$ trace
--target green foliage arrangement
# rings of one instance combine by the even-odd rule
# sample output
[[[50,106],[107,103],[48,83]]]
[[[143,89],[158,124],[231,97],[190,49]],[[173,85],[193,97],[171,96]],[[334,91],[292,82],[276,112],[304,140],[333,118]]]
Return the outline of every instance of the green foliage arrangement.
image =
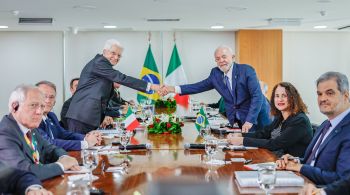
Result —
[[[147,127],[148,129],[148,133],[153,134],[177,134],[182,132],[182,131],[181,127],[184,125],[183,122],[182,122],[178,120],[180,119],[173,115],[167,115],[164,114],[160,115],[156,115],[153,119],[153,124],[152,124]]]
[[[160,99],[156,100],[155,104],[155,108],[176,108],[176,100],[174,99],[169,98],[165,100]]]

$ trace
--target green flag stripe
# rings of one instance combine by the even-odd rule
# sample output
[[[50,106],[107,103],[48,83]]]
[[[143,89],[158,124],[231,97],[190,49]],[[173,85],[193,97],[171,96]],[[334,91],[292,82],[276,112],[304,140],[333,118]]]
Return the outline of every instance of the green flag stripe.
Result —
[[[159,72],[156,65],[152,52],[151,48],[151,44],[149,44],[149,46],[146,57],[144,63],[144,67],[145,67],[155,72]]]
[[[178,56],[178,51],[176,45],[177,44],[175,44],[173,49],[169,64],[167,72],[166,77],[168,76],[181,65],[181,61],[179,55]]]

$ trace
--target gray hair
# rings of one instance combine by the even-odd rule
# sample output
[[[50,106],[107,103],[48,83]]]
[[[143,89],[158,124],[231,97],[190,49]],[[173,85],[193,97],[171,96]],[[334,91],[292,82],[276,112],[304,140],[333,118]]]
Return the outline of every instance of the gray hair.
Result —
[[[46,85],[54,89],[55,93],[56,91],[56,85],[53,83],[49,81],[45,80],[41,81],[40,81],[34,85],[38,87],[41,85]]]
[[[13,103],[18,103],[16,104],[21,105],[25,100],[27,96],[27,93],[32,90],[38,90],[37,86],[29,85],[22,84],[18,86],[11,92],[8,104],[9,111],[10,113],[14,111]]]
[[[339,72],[334,72],[330,71],[323,74],[318,78],[316,82],[318,87],[319,83],[332,79],[335,79],[337,83],[338,89],[343,95],[345,92],[349,92],[349,84],[347,76]]]
[[[106,41],[103,49],[106,50],[110,50],[113,45],[115,45],[119,48],[123,50],[123,47],[120,43],[120,42],[114,39],[110,39]]]
[[[218,47],[217,47],[214,53],[214,56],[216,52],[220,49],[227,49],[233,56],[234,54],[233,49],[230,47],[226,45],[222,45]]]

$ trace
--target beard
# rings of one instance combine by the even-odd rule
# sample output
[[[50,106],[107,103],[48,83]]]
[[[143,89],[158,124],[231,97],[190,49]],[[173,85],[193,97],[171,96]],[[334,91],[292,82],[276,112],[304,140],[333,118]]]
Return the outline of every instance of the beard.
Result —
[[[231,66],[230,64],[227,64],[223,66],[218,66],[218,67],[221,71],[225,73],[228,72]]]

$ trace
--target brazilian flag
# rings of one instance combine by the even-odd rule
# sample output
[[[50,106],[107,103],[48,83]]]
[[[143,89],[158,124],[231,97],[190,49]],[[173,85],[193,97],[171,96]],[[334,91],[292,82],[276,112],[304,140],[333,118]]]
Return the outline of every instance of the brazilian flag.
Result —
[[[207,117],[206,118],[206,113],[204,112],[203,107],[202,107],[197,115],[196,121],[195,124],[196,128],[198,131],[199,132],[201,128],[205,128],[209,123]]]
[[[161,78],[154,59],[151,48],[151,44],[149,44],[149,45],[146,57],[144,63],[144,65],[141,71],[140,78],[141,79],[147,82],[154,84],[160,84],[161,82],[160,78]],[[137,97],[138,102],[141,102],[142,99],[148,100],[146,99],[151,99],[153,104],[155,101],[155,100],[159,99],[159,94],[156,92],[152,90],[149,91],[145,93],[143,92],[138,92]]]

